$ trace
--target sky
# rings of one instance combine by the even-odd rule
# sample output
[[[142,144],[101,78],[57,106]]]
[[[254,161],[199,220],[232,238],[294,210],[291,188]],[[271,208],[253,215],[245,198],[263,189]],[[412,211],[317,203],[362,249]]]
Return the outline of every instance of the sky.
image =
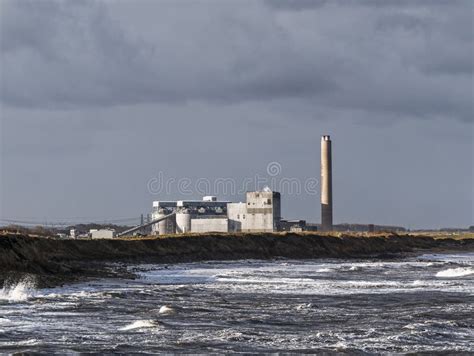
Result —
[[[150,212],[153,200],[200,199],[201,195],[217,195],[221,200],[246,201],[242,182],[253,181],[247,188],[286,190],[282,180],[294,182],[301,188],[282,191],[282,217],[320,222],[319,186],[320,136],[330,134],[333,146],[334,223],[374,223],[419,228],[465,227],[474,225],[473,24],[473,2],[468,0],[397,1],[239,0],[100,1],[0,0],[0,87],[1,93],[0,218],[35,222],[125,220]],[[233,184],[235,188],[219,185],[222,181]]]

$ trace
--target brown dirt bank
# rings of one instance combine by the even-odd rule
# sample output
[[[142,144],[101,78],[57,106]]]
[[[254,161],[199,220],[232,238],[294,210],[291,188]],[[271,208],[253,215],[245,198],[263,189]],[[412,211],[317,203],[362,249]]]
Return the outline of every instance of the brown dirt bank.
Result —
[[[336,235],[310,233],[214,234],[140,238],[136,239],[90,240],[77,240],[34,237],[5,233],[0,235],[0,285],[8,278],[26,273],[36,275],[40,286],[49,286],[84,278],[111,276],[123,276],[126,270],[117,264],[113,268],[106,264],[111,262],[128,263],[166,263],[199,261],[203,260],[264,259],[279,257],[298,259],[325,258],[364,258],[368,257],[387,258],[402,253],[408,253],[421,250],[441,251],[452,250],[474,251],[474,239],[437,239],[425,236],[413,236],[392,234],[371,236],[349,235]]]

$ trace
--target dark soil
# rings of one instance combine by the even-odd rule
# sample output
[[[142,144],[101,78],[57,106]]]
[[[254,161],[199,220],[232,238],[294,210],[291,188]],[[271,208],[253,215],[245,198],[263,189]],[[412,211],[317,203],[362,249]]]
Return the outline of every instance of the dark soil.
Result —
[[[39,287],[48,287],[86,279],[110,277],[133,277],[126,269],[127,264],[136,263],[169,263],[211,260],[262,259],[282,258],[301,259],[328,258],[391,258],[410,253],[424,251],[474,251],[474,239],[436,239],[424,236],[414,236],[390,234],[378,236],[359,236],[347,235],[335,236],[319,234],[302,234],[290,233],[232,234],[180,235],[156,238],[88,240],[58,239],[6,233],[0,236],[0,286],[7,280],[17,279],[26,274],[35,276]]]

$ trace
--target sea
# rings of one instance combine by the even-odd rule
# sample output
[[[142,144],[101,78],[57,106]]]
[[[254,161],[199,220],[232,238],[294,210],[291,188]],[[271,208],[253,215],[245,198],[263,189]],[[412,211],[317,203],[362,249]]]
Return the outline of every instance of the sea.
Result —
[[[129,265],[129,269],[136,274],[137,279],[105,279],[47,289],[36,289],[34,278],[28,277],[18,283],[6,285],[0,291],[0,353],[78,354],[85,353],[169,353],[198,353],[202,354],[251,353],[400,354],[410,353],[443,354],[474,354],[474,253],[430,254],[390,260],[337,259],[293,260],[282,259],[266,260],[213,261],[190,263]]]

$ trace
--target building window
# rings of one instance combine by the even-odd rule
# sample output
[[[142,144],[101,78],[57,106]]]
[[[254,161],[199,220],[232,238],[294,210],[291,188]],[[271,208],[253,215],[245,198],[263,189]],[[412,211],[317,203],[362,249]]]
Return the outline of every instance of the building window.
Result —
[[[243,214],[243,219],[245,219],[245,214]]]
[[[237,214],[237,219],[240,219],[240,214]]]

